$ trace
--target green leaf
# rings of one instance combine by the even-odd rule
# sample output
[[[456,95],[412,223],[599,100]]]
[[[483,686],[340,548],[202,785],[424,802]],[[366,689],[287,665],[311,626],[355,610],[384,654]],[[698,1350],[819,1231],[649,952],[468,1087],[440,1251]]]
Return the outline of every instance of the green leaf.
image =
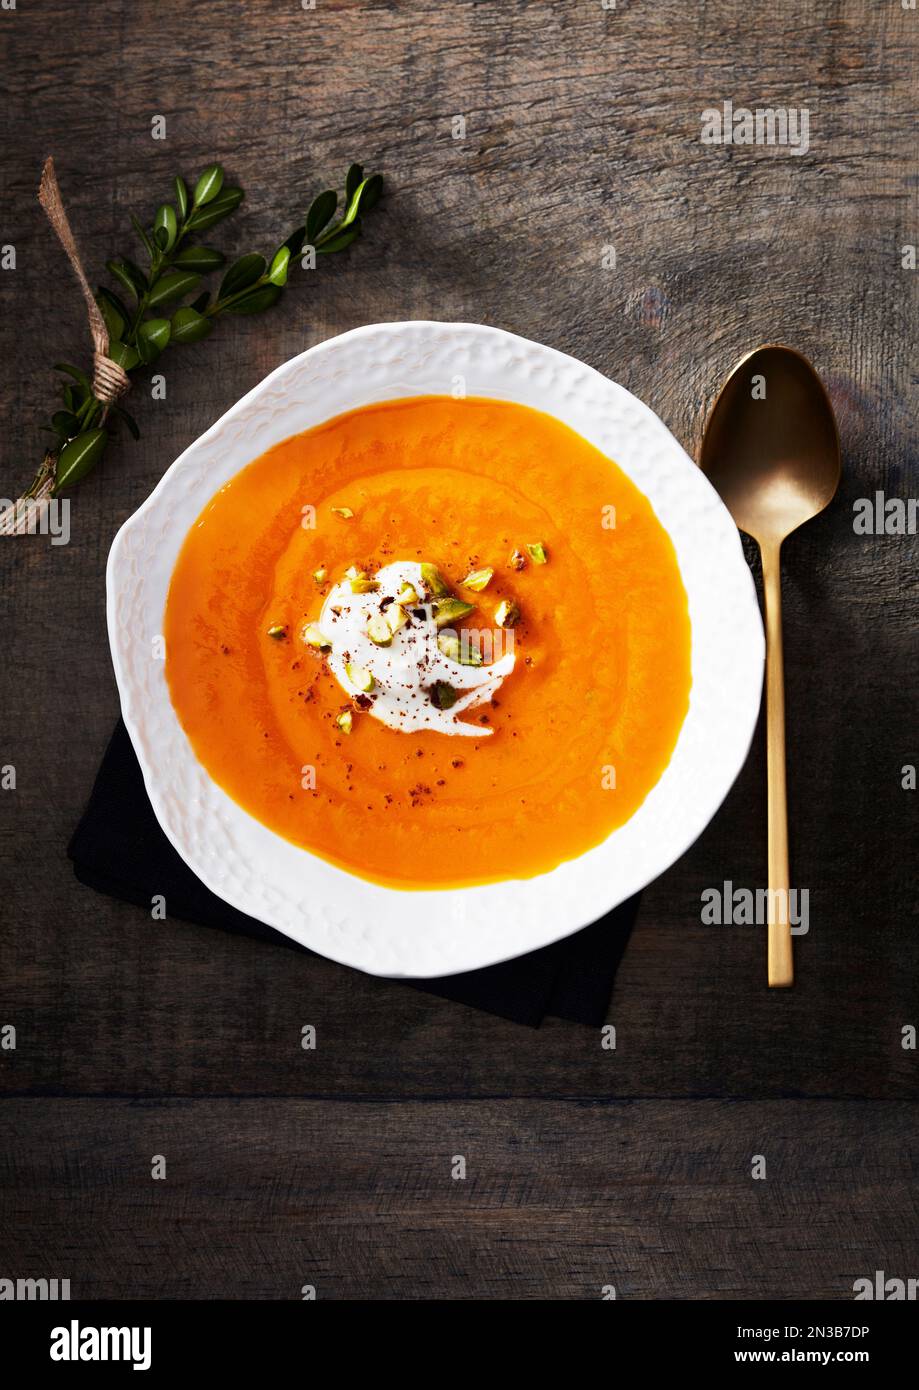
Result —
[[[360,198],[360,212],[362,216],[370,211],[377,203],[382,195],[383,187],[383,178],[381,174],[373,174],[364,183],[363,191]]]
[[[289,248],[285,244],[276,253],[271,263],[268,273],[268,283],[273,285],[282,286],[286,284],[288,275],[288,267],[291,255]]]
[[[218,294],[220,300],[227,298],[253,285],[264,274],[266,266],[265,258],[257,253],[249,253],[238,260],[231,266],[222,280]]]
[[[121,366],[124,371],[129,372],[139,364],[140,360],[139,353],[132,347],[121,341],[114,340],[110,341],[108,354],[109,358]]]
[[[379,199],[382,189],[382,176],[377,174],[370,176],[364,180],[356,187],[351,195],[346,211],[336,230],[341,231],[356,222],[359,212],[368,211]]]
[[[67,440],[78,434],[80,428],[78,418],[70,411],[57,411],[52,416],[52,424],[55,430],[63,439]]]
[[[179,218],[184,221],[187,215],[188,209],[188,192],[186,183],[181,177],[176,176],[174,180],[174,187]]]
[[[67,443],[60,452],[57,462],[55,478],[55,492],[75,484],[87,475],[102,457],[108,438],[107,432],[103,427],[81,432]]]
[[[91,385],[78,384],[68,385],[64,387],[62,394],[67,410],[78,414],[81,408],[90,397],[92,393]]]
[[[202,273],[207,273],[219,268],[225,263],[225,257],[221,252],[208,247],[195,245],[183,248],[177,253],[172,262],[174,266],[192,270]]]
[[[238,188],[225,188],[215,200],[208,206],[191,213],[187,223],[188,230],[199,232],[203,231],[228,216],[239,206],[244,196],[243,190]]]
[[[108,299],[117,311],[127,320],[131,319],[131,314],[123,302],[115,292],[104,286],[100,286],[98,292],[101,297]]]
[[[157,245],[161,251],[169,251],[174,244],[178,233],[178,228],[176,214],[172,206],[167,203],[158,207],[154,220],[153,228]]]
[[[271,307],[282,294],[281,288],[274,285],[265,284],[250,291],[233,304],[227,306],[224,312],[237,315],[258,313]]]
[[[283,244],[290,251],[291,257],[298,257],[306,240],[306,228],[303,226],[294,230]]]
[[[136,302],[146,290],[146,278],[141,276],[143,283],[141,284],[130,271],[125,261],[110,260],[106,262],[107,268]]]
[[[360,234],[360,223],[348,227],[343,230],[337,229],[335,235],[315,248],[318,254],[329,254],[343,250],[353,242]]]
[[[346,179],[346,203],[349,203],[354,193],[363,180],[363,168],[360,164],[354,163],[349,168]]]
[[[220,193],[224,179],[224,172],[221,165],[215,163],[204,170],[199,177],[195,185],[193,202],[195,207],[200,207],[212,202]]]
[[[68,374],[81,385],[91,390],[91,383],[89,377],[82,370],[71,364],[62,362],[55,364],[55,370]]]
[[[113,408],[114,414],[124,420],[131,434],[135,441],[140,438],[140,430],[134,418],[123,406],[116,404]]]
[[[334,191],[329,190],[319,194],[312,203],[306,218],[305,231],[305,240],[313,245],[317,237],[330,221],[335,212],[338,200],[337,195]],[[298,254],[300,247],[292,254]]]
[[[200,281],[201,275],[185,270],[167,272],[155,282],[148,295],[148,303],[151,308],[181,297],[196,287]]]
[[[137,349],[143,362],[148,364],[155,360],[167,345],[170,339],[171,327],[170,320],[165,318],[151,318],[143,322],[140,326],[137,333]]]
[[[120,339],[123,332],[131,316],[126,307],[116,295],[104,287],[99,287],[96,293],[96,299],[108,331],[110,339]]]
[[[153,244],[144,228],[137,218],[132,213],[131,218],[132,225],[140,240],[149,258],[152,260],[154,253],[154,248]]]
[[[194,343],[209,335],[213,328],[213,320],[205,317],[192,306],[183,306],[172,316],[172,342],[181,344]]]

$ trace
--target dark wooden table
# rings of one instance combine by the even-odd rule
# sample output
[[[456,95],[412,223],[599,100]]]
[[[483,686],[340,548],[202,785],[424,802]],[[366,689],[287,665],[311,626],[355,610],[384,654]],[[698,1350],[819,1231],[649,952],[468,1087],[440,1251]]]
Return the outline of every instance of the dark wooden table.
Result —
[[[863,1274],[917,1275],[916,1105],[919,1053],[903,1047],[903,1029],[917,1025],[916,792],[903,788],[901,768],[916,761],[916,536],[855,535],[852,502],[865,495],[916,496],[917,277],[900,249],[919,240],[916,139],[919,15],[893,0],[646,2],[457,3],[209,3],[47,0],[0,15],[6,93],[1,242],[16,247],[16,269],[0,273],[3,445],[0,491],[14,496],[39,456],[55,360],[86,358],[87,334],[77,290],[34,198],[43,157],[52,152],[92,278],[179,170],[191,174],[216,157],[247,187],[246,213],[224,230],[231,247],[267,246],[354,157],[385,171],[388,193],[358,246],[294,289],[271,315],[225,324],[209,343],[163,363],[167,399],[132,393],[144,438],[117,449],[74,496],[71,544],[53,548],[42,537],[0,542],[3,641],[0,764],[16,766],[16,789],[0,791],[1,1025],[16,1026],[16,1050],[0,1050],[0,1275],[71,1278],[73,1296],[297,1299],[307,1283],[322,1297],[598,1297],[604,1283],[633,1298],[842,1297]],[[276,947],[146,915],[76,885],[64,852],[118,711],[104,622],[104,567],[111,538],[176,455],[264,373],[305,347],[360,323],[422,317],[493,322],[577,355],[644,397],[692,452],[714,391],[739,354],[762,340],[784,340],[810,355],[830,387],[844,443],[844,483],[831,509],[787,543],[784,569],[793,881],[811,890],[811,934],[798,942],[795,991],[766,991],[762,931],[700,924],[702,888],[765,881],[764,755],[761,735],[726,805],[687,855],[647,892],[610,1008],[619,1047],[603,1051],[598,1033],[555,1021],[537,1032]],[[702,145],[701,112],[723,102],[810,109],[810,151]],[[319,1029],[316,1052],[299,1047],[304,1022]],[[468,1180],[451,1180],[452,1155],[467,1156]],[[166,1180],[151,1180],[153,1155],[166,1157]],[[151,139],[153,116],[166,116],[166,140]]]

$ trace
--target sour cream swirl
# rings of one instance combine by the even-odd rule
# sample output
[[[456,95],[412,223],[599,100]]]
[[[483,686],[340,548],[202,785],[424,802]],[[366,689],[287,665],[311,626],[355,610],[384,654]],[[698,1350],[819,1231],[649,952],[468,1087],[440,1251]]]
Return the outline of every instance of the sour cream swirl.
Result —
[[[331,644],[327,663],[343,689],[362,710],[391,728],[407,733],[429,729],[456,736],[487,737],[494,731],[487,726],[467,724],[459,717],[490,701],[515,666],[512,633],[508,633],[512,648],[490,665],[476,666],[457,662],[440,649],[432,602],[427,595],[420,564],[406,561],[385,565],[372,576],[378,587],[372,592],[354,593],[347,579],[333,586],[325,601],[319,622],[322,634]],[[367,635],[368,623],[384,614],[408,583],[421,600],[405,609],[406,621],[393,635],[391,645],[380,646]],[[437,686],[442,683],[456,693],[455,703],[443,709],[437,699]],[[351,677],[355,669],[373,675],[373,688],[367,693]]]

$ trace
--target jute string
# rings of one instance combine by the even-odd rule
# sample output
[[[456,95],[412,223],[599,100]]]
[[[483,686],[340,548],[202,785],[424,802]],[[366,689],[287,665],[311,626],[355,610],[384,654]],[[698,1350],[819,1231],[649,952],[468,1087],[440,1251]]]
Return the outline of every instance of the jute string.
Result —
[[[109,336],[107,328],[84,271],[75,238],[69,223],[54,168],[53,159],[49,157],[45,162],[40,183],[38,198],[65,252],[80,285],[86,306],[94,350],[93,393],[104,406],[102,417],[103,422],[111,405],[127,392],[130,386],[130,379],[122,367],[108,356]],[[47,454],[42,469],[44,476],[27,497],[20,498],[0,515],[0,536],[29,533],[36,530],[40,524],[40,512],[48,506],[54,486],[53,456]]]
[[[105,322],[84,272],[75,239],[66,214],[54,168],[53,159],[49,157],[44,165],[38,198],[68,258],[79,283],[85,300],[94,347],[94,367],[93,390],[95,395],[107,408],[130,388],[130,380],[124,369],[108,357],[109,335]]]

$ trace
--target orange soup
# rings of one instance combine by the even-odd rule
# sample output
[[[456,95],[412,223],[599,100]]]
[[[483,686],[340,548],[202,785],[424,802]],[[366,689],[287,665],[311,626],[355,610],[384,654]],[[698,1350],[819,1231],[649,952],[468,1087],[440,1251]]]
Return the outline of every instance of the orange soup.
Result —
[[[357,875],[403,889],[457,886],[538,875],[598,844],[633,814],[666,768],[687,710],[690,685],[690,630],[687,601],[672,544],[644,496],[609,459],[556,419],[526,407],[491,400],[420,397],[363,408],[278,444],[240,472],[212,498],[187,536],[173,574],[165,612],[166,670],[173,705],[198,758],[216,782],[245,810],[278,834]]]

